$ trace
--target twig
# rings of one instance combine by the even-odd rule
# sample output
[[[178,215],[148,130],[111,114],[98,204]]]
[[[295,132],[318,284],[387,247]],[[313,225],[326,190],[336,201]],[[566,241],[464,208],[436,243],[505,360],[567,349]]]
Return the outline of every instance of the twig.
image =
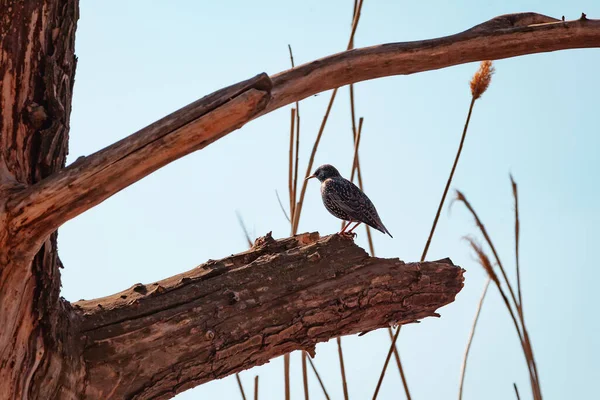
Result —
[[[476,99],[473,95],[472,98],[467,117],[460,142],[450,174],[447,181],[431,228],[430,233],[423,251],[421,258],[421,262],[425,260],[429,247],[437,225],[441,211],[443,207],[454,174],[460,157],[465,139],[469,124],[474,104],[475,104]]]
[[[322,380],[311,358],[309,357],[307,357],[307,358],[320,385],[327,400],[330,400],[330,398]]]
[[[254,395],[254,400],[258,400],[259,381],[259,375],[255,376]]]
[[[398,326],[397,330],[394,336],[383,367],[372,399],[375,400],[377,397],[384,377],[386,372],[386,370],[394,348],[400,332],[400,326]]]
[[[303,384],[305,400],[309,400],[308,380],[307,369],[307,362],[306,364],[307,355],[305,351],[301,351],[302,368]]]
[[[281,209],[287,221],[291,223],[290,217],[288,215],[282,203],[279,195],[277,190],[275,190],[276,196]]]
[[[237,218],[240,225],[244,233],[245,237],[247,241],[248,246],[251,247],[253,246],[253,243],[250,237],[247,229],[239,212],[236,211]]]
[[[339,357],[341,374],[342,380],[343,385],[344,399],[347,400],[349,399],[347,383],[344,364],[343,352],[342,348],[341,339],[342,338],[338,337],[336,339],[338,347],[338,353]]]
[[[461,368],[460,379],[459,392],[458,399],[461,400],[462,398],[464,381],[465,377],[468,356],[471,347],[475,332],[478,320],[484,301],[487,291],[491,282],[491,278],[489,276],[484,285],[484,288],[479,301],[476,311],[472,326],[467,343],[465,351]]]
[[[235,374],[239,389],[240,389],[241,397],[242,395],[243,400],[246,400],[246,396],[244,391],[240,377],[238,373]]]

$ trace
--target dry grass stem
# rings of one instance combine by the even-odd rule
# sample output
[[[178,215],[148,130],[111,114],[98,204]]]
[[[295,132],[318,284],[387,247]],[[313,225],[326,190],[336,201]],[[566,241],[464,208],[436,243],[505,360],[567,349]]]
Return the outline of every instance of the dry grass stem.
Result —
[[[495,70],[492,64],[492,61],[487,60],[481,62],[479,70],[475,74],[470,82],[470,86],[473,99],[477,99],[481,97],[484,92],[486,91],[490,84],[492,75],[494,74]]]
[[[323,393],[327,400],[330,400],[330,398],[322,380],[311,358],[309,357],[307,357],[307,358],[316,377],[322,389]]]
[[[314,159],[323,133],[337,93],[337,88],[332,92],[327,108],[326,112],[320,126],[320,128],[313,146],[306,171],[305,178],[310,176],[314,162]],[[298,225],[305,195],[308,181],[305,179],[303,182],[299,199],[296,206],[293,221],[293,225],[292,234],[297,234]]]
[[[375,391],[372,399],[375,400],[377,397],[384,377],[392,354],[396,344],[400,331],[400,326],[398,326],[395,334],[393,338],[392,343],[389,350],[380,375]]]
[[[516,269],[517,282],[518,302],[519,310],[522,315],[523,313],[522,294],[521,290],[520,269],[519,245],[520,241],[520,224],[519,217],[518,194],[518,190],[517,185],[513,178],[511,173],[510,177],[515,207],[515,247]]]
[[[293,205],[295,209],[297,199],[298,173],[299,167],[299,155],[300,133],[300,113],[299,102],[297,101],[295,102],[296,116],[296,128],[295,137],[296,141],[295,146],[294,174],[293,183]],[[288,47],[290,58],[291,65],[293,69],[295,66],[293,54],[291,46],[288,43]]]
[[[311,152],[305,178],[311,174],[315,156],[325,127],[338,90],[336,87],[332,92],[329,102],[318,133]],[[307,181],[304,180],[301,191],[301,193],[295,208],[295,212],[293,218],[292,234],[298,233],[297,232],[299,221],[307,186]],[[360,15],[363,3],[363,0],[361,0],[356,7],[353,19],[352,29],[347,48],[348,51],[353,44],[355,32],[360,19]]]
[[[513,383],[513,385],[517,399],[518,400],[520,400],[520,396],[517,385],[515,384],[517,383]]]
[[[359,125],[355,140],[354,146],[354,150],[352,166],[351,175],[350,181],[353,181],[358,165],[359,160],[358,159],[359,148],[361,137],[362,130],[364,119],[362,116],[359,120]]]
[[[461,201],[467,208],[470,212],[474,218],[477,225],[480,231],[484,237],[494,256],[494,258],[502,274],[505,283],[509,290],[512,299],[516,308],[518,309],[518,302],[515,296],[514,291],[506,274],[505,270],[494,245],[485,227],[474,210],[471,205],[467,200],[463,193],[457,190],[456,193],[456,200]]]
[[[254,385],[254,400],[258,400],[259,381],[259,375],[255,376]]]
[[[394,346],[393,349],[394,355],[403,385],[407,399],[407,400],[411,400],[411,397],[406,377],[403,368],[400,358],[399,353],[396,346]],[[393,341],[394,335],[391,327],[388,327],[387,329],[391,341]]]
[[[460,201],[465,205],[472,215],[475,220],[478,227],[485,239],[493,254],[497,264],[501,272],[505,283],[510,293],[519,321],[515,316],[515,312],[498,279],[494,280],[493,276],[490,276],[495,283],[501,295],[516,328],[527,364],[529,372],[531,386],[534,400],[542,400],[541,387],[539,381],[539,377],[531,343],[526,327],[521,307],[515,296],[513,288],[508,279],[504,268],[493,243],[487,231],[473,208],[464,195],[458,190],[456,200]],[[471,245],[478,255],[481,261],[491,264],[487,256],[482,257],[483,250],[471,240]],[[490,269],[490,265],[481,264],[486,270]]]
[[[236,211],[236,215],[241,228],[242,228],[245,238],[249,247],[251,247],[253,246],[253,242],[251,239],[247,229],[239,212]]]
[[[293,218],[295,207],[295,195],[293,187],[293,173],[294,147],[295,125],[295,119],[296,111],[293,107],[291,110],[290,131],[289,155],[288,172],[288,187],[290,207],[290,214]]]
[[[338,351],[340,366],[341,375],[343,387],[344,399],[346,400],[350,399],[349,398],[347,383],[344,362],[342,345],[340,336],[336,338],[336,339],[338,347]]]
[[[302,351],[301,353],[302,369],[303,382],[304,394],[305,400],[309,400],[308,378],[307,369],[307,356],[306,352]]]
[[[471,330],[468,338],[467,345],[465,351],[461,368],[460,377],[459,392],[458,399],[461,400],[462,398],[464,381],[466,373],[466,369],[469,352],[471,347],[479,317],[489,286],[491,282],[491,278],[488,277],[484,285],[484,288],[479,301],[477,307]]]
[[[285,391],[285,400],[290,400],[290,355],[289,353],[284,355],[284,371]]]
[[[283,205],[277,190],[275,190],[276,196],[280,207],[287,221],[291,223],[291,220],[286,211]]]
[[[240,377],[238,373],[235,374],[239,389],[243,400],[247,400],[246,397],[242,384]]]
[[[358,5],[355,4],[353,15],[353,20],[351,32],[347,48],[348,51],[354,47],[354,39],[359,20],[360,20],[361,12],[363,4],[363,0],[359,0]]]
[[[439,204],[437,210],[432,226],[421,257],[421,262],[425,261],[426,256],[432,240],[439,218],[442,209],[450,186],[462,151],[468,128],[476,98],[472,97],[469,108],[458,149],[448,178]]]

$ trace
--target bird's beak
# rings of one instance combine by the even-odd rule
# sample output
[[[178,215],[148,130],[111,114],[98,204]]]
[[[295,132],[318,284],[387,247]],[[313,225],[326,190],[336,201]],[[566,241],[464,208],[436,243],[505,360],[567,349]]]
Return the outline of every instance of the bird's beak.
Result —
[[[314,174],[309,176],[304,180],[308,180],[316,177]]]

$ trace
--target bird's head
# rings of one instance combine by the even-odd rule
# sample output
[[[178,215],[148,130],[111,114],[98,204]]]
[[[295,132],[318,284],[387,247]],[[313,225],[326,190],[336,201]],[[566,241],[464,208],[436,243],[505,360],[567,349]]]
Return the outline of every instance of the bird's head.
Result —
[[[341,176],[337,169],[333,166],[329,164],[324,164],[319,167],[315,170],[314,174],[305,179],[317,178],[321,183],[327,179]]]

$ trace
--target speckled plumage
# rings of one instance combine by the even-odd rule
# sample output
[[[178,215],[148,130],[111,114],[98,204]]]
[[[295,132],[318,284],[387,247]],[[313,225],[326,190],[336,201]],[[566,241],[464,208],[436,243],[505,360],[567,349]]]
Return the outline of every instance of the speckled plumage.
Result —
[[[319,167],[312,176],[317,178],[321,183],[321,193],[323,202],[327,210],[336,217],[342,220],[350,222],[362,222],[382,232],[392,236],[382,222],[375,207],[369,198],[355,184],[344,178],[340,175],[336,168],[328,164]]]

